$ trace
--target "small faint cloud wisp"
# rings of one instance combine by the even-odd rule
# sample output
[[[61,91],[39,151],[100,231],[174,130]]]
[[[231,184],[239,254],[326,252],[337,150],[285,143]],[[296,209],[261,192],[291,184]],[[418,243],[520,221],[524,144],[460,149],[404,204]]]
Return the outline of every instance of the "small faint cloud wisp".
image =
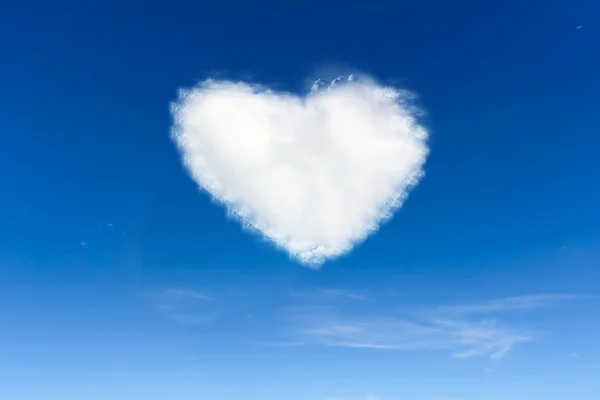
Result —
[[[370,298],[368,296],[361,292],[344,289],[319,288],[311,290],[296,292],[292,293],[292,296],[306,300],[312,299],[316,301],[322,301],[326,299],[334,300],[367,300]]]
[[[487,302],[450,306],[442,306],[428,310],[431,314],[435,314],[459,316],[479,314],[485,314],[519,310],[530,310],[534,309],[554,306],[564,301],[574,298],[575,296],[563,294],[539,294],[535,295],[528,295],[511,297]]]
[[[418,110],[410,104],[412,97],[405,91],[380,85],[369,79],[357,80],[351,76],[331,82],[318,81],[307,96],[301,97],[288,93],[278,93],[258,85],[241,82],[207,80],[188,90],[181,90],[178,101],[171,105],[175,122],[172,137],[182,155],[184,165],[193,179],[247,229],[260,234],[301,262],[316,268],[325,261],[346,253],[371,234],[401,206],[409,191],[423,176],[423,168],[428,152],[426,130],[417,122]]]
[[[544,294],[538,295],[507,298],[486,302],[452,306],[443,306],[422,310],[418,313],[382,314],[377,312],[357,313],[350,311],[343,312],[329,305],[320,307],[299,305],[291,308],[289,319],[293,335],[307,344],[316,344],[343,347],[400,350],[448,350],[457,358],[486,357],[494,359],[502,358],[517,344],[530,341],[535,338],[535,333],[528,328],[511,326],[496,318],[491,317],[493,313],[523,310],[530,310],[543,307],[547,307],[572,298],[573,296]]]
[[[212,321],[216,315],[216,310],[214,306],[215,298],[203,292],[194,290],[175,288],[167,288],[140,293],[143,298],[151,302],[156,309],[168,318],[182,324],[203,324]]]
[[[380,400],[379,398],[368,394],[363,396],[357,397],[328,397],[324,400]]]

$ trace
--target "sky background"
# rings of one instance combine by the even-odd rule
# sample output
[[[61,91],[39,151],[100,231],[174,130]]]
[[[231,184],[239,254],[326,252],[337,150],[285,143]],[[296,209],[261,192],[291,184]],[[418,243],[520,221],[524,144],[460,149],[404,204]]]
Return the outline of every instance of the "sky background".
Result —
[[[600,330],[598,290],[600,282],[600,188],[599,137],[600,5],[597,1],[371,1],[366,3],[289,1],[279,2],[109,2],[3,2],[0,20],[0,397],[13,400],[139,399],[382,400],[591,400],[600,397]],[[425,176],[393,219],[351,253],[314,270],[302,266],[255,235],[244,231],[188,177],[169,134],[172,122],[169,106],[179,90],[208,77],[251,81],[303,95],[317,77],[329,79],[358,70],[418,94],[430,135]]]

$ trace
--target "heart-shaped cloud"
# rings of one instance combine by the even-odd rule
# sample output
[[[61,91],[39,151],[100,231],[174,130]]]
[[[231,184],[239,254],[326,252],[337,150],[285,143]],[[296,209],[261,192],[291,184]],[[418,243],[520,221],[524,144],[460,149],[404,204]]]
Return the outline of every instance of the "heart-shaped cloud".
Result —
[[[182,154],[185,165],[193,179],[247,228],[260,233],[303,263],[316,267],[326,260],[344,254],[370,234],[400,206],[410,186],[415,185],[423,175],[422,168],[428,153],[425,129],[418,124],[406,92],[379,85],[371,81],[357,81],[352,77],[343,80],[339,78],[331,83],[316,82],[311,93],[304,97],[272,91],[258,85],[225,81],[206,80],[190,90],[181,90],[178,101],[171,106],[175,121],[172,136]]]

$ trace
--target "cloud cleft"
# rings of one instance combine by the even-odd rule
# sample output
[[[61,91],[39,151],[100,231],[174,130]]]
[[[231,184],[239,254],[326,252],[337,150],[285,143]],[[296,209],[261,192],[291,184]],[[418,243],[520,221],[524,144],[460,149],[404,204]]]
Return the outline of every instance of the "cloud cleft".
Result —
[[[308,95],[301,97],[288,93],[278,93],[262,86],[239,82],[207,80],[188,90],[183,90],[171,109],[175,120],[172,137],[181,152],[184,164],[192,178],[246,228],[260,234],[304,264],[317,267],[325,261],[346,253],[372,233],[400,207],[408,192],[423,177],[423,166],[428,153],[427,132],[418,122],[407,92],[350,76],[329,82],[318,80]]]

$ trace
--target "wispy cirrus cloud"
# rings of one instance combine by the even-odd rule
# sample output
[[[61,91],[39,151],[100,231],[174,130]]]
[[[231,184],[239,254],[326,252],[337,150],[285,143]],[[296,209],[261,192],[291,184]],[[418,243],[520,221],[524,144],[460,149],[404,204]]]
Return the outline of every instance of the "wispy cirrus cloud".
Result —
[[[443,315],[463,316],[477,314],[486,314],[520,310],[531,310],[535,309],[555,306],[566,300],[572,299],[576,296],[565,294],[538,294],[534,295],[529,295],[509,297],[485,302],[459,305],[445,306],[441,306],[428,310],[433,314],[437,313]]]
[[[322,301],[326,299],[333,300],[333,301],[346,299],[349,300],[368,300],[369,296],[362,292],[357,291],[353,290],[333,288],[319,288],[310,290],[300,291],[292,293],[292,296],[299,298],[302,298],[306,300],[311,300]]]
[[[451,350],[456,358],[463,358],[477,356],[487,356],[491,358],[501,358],[517,343],[533,340],[533,334],[527,330],[507,327],[495,320],[471,321],[436,320],[430,321],[411,321],[395,317],[352,317],[351,316],[310,316],[295,320],[300,326],[296,332],[305,342],[330,346],[398,350]]]
[[[162,296],[180,300],[181,301],[185,301],[210,300],[214,300],[214,297],[206,293],[194,290],[175,288],[168,288],[153,292]]]
[[[139,293],[143,298],[152,303],[155,308],[165,316],[170,319],[182,324],[202,324],[207,323],[214,319],[217,313],[215,305],[216,299],[211,295],[201,291],[177,288],[166,288]]]
[[[367,394],[365,395],[357,396],[343,397],[345,396],[339,397],[328,397],[323,400],[383,400],[382,398],[375,396],[371,394]],[[441,397],[435,396],[437,397],[431,397],[426,400],[467,400],[463,398],[447,397]],[[386,400],[401,400],[395,397],[393,398],[386,397]]]
[[[357,397],[328,397],[324,400],[381,400],[377,397],[369,394]]]
[[[364,294],[357,292],[348,290],[338,289],[320,289],[316,293],[333,298],[342,298],[358,300],[368,300],[368,296]]]
[[[561,294],[540,294],[516,297],[511,297],[484,302],[461,305],[446,305],[425,309],[418,312],[383,313],[375,309],[358,312],[343,310],[330,304],[317,306],[313,303],[309,305],[300,305],[290,308],[290,319],[292,334],[305,343],[342,347],[399,350],[449,350],[456,358],[478,357],[501,358],[509,352],[515,345],[533,340],[536,336],[535,331],[527,327],[513,326],[495,317],[494,313],[550,307],[573,297]]]
[[[483,357],[494,359],[502,358],[517,345],[534,340],[539,334],[538,329],[508,323],[505,317],[507,313],[521,312],[556,306],[576,297],[568,294],[539,294],[502,298],[489,301],[411,309],[389,308],[390,301],[372,293],[336,288],[320,288],[290,293],[290,303],[284,306],[285,321],[283,327],[287,336],[268,341],[271,345],[288,346],[324,345],[338,347],[371,349],[448,351],[456,358]],[[150,301],[157,310],[170,319],[182,324],[206,324],[223,315],[224,305],[211,294],[203,291],[178,288],[167,288],[143,293],[144,298]],[[233,302],[229,298],[228,307],[230,317],[239,317],[240,302]],[[281,320],[265,320],[264,323],[273,324],[272,328],[276,330],[282,327]],[[382,301],[387,304],[382,308]]]

